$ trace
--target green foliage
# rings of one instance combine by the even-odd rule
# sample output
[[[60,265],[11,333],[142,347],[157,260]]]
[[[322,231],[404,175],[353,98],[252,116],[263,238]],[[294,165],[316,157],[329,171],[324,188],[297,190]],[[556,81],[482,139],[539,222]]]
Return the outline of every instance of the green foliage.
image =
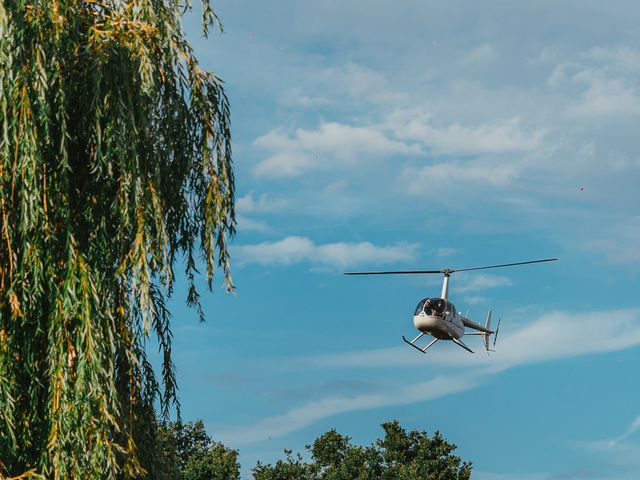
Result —
[[[0,4],[0,463],[8,475],[30,472],[53,479],[138,478],[153,466],[161,442],[153,431],[156,401],[165,416],[176,401],[175,375],[171,356],[170,316],[165,303],[173,288],[175,262],[182,259],[190,285],[186,301],[202,315],[195,283],[197,258],[204,264],[210,289],[216,265],[222,267],[227,287],[232,290],[227,243],[235,227],[228,102],[217,76],[200,68],[180,26],[186,3],[176,0],[3,0]],[[158,382],[144,350],[149,336],[156,336],[164,359]],[[208,0],[202,0],[205,29],[217,21]]]
[[[196,453],[190,457],[183,472],[183,476],[184,480],[235,480],[239,479],[239,465],[237,461],[237,451],[227,449],[222,443],[214,443],[205,451]]]
[[[163,439],[163,458],[167,459],[168,463],[161,474],[173,480],[238,480],[240,466],[237,461],[238,451],[228,449],[221,443],[213,442],[206,432],[203,422],[199,421],[184,424],[178,421],[158,426],[160,433],[158,437]]]
[[[258,461],[257,465],[252,470],[253,476],[255,480],[311,480],[316,478],[314,475],[315,469],[312,465],[304,463],[300,454],[293,456],[291,450],[285,450],[286,459],[277,461],[275,465],[266,465]]]
[[[293,456],[291,451],[285,451],[286,459],[277,461],[274,465],[266,465],[259,462],[253,470],[255,480],[397,480],[468,480],[471,476],[471,463],[465,462],[453,454],[457,446],[448,442],[437,432],[431,437],[425,432],[412,431],[407,433],[396,420],[382,425],[385,432],[384,438],[367,447],[351,446],[349,437],[343,436],[332,430],[318,437],[311,446],[306,446],[311,454],[312,462],[306,464],[300,454]]]
[[[176,458],[176,464],[179,470],[183,471],[191,457],[207,451],[212,444],[212,440],[207,433],[202,420],[199,420],[185,424],[180,421],[171,422],[161,427],[171,445],[171,448]]]

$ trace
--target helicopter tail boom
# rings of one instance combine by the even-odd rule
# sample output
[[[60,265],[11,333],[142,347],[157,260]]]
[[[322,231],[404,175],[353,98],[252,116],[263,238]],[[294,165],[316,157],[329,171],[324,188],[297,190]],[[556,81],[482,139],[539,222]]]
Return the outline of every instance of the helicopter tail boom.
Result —
[[[465,317],[462,317],[462,320],[465,327],[473,329],[478,331],[482,333],[483,334],[489,334],[494,333],[488,327],[484,326],[473,321]]]
[[[491,309],[488,313],[485,325],[483,326],[463,316],[462,320],[465,327],[477,330],[477,332],[471,333],[467,333],[464,335],[473,335],[482,336],[483,343],[487,352],[494,352],[493,348],[495,345],[500,324],[500,318],[498,321],[497,327],[495,331],[491,329],[492,312]],[[490,340],[492,335],[494,335],[493,341],[491,344]]]

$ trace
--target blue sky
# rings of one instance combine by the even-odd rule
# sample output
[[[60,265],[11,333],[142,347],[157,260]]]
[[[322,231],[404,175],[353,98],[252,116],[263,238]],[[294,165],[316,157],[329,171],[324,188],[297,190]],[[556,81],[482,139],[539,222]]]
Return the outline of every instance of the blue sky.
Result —
[[[474,466],[474,480],[633,479],[640,465],[639,298],[640,237],[638,123],[640,115],[638,3],[581,1],[498,2],[356,1],[345,0],[269,1],[222,0],[214,4],[226,30],[201,39],[194,18],[186,26],[203,65],[224,78],[232,107],[239,232],[231,248],[236,295],[226,295],[220,287],[202,297],[208,323],[202,325],[181,303],[185,293],[177,288],[174,303],[174,349],[184,419],[203,418],[210,434],[239,451],[245,475],[256,462],[282,458],[282,448],[300,449],[331,427],[366,445],[382,434],[378,424],[396,417],[406,428],[442,432]],[[344,277],[343,270],[460,268],[549,257],[561,258],[555,263],[454,274],[449,295],[460,310],[481,323],[490,307],[503,320],[495,354],[489,357],[441,341],[425,356],[401,343],[401,335],[414,336],[411,314],[420,298],[440,294],[440,277]],[[469,336],[467,343],[481,353],[480,339]]]

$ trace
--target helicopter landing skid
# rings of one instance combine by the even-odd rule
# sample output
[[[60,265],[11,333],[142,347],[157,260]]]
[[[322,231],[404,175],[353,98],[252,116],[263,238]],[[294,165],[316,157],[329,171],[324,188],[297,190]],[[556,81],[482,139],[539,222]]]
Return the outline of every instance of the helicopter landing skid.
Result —
[[[426,354],[426,350],[436,343],[439,339],[438,338],[434,338],[426,347],[422,348],[419,347],[414,343],[419,339],[426,334],[422,333],[421,332],[418,336],[411,341],[408,341],[403,335],[402,337],[404,342],[421,352]]]
[[[464,349],[471,353],[474,353],[473,350],[472,350],[468,347],[460,340],[453,337],[451,337],[451,340],[458,345]]]

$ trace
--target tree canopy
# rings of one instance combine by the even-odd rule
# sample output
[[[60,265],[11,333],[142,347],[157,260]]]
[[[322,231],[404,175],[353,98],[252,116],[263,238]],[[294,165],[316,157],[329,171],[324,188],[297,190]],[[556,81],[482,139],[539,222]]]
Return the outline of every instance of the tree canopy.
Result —
[[[382,424],[385,436],[369,446],[355,446],[350,444],[350,438],[332,430],[318,437],[312,445],[307,446],[311,456],[311,462],[305,462],[301,454],[293,455],[290,450],[285,450],[285,460],[279,460],[274,464],[263,464],[259,462],[253,470],[254,480],[458,480],[468,480],[471,476],[472,466],[470,462],[464,462],[453,453],[457,447],[448,441],[437,431],[432,437],[425,432],[416,431],[406,432],[396,420]]]
[[[161,452],[161,465],[156,465],[157,469],[152,478],[165,478],[173,480],[238,480],[240,476],[240,466],[237,460],[238,452],[227,448],[221,443],[213,441],[206,431],[202,420],[186,423],[180,421],[158,424]]]
[[[227,243],[235,228],[234,183],[231,160],[229,105],[218,76],[201,68],[180,24],[188,2],[173,0],[5,0],[0,3],[0,476],[31,472],[52,479],[141,478],[154,462],[157,443],[152,425],[157,401],[164,416],[176,401],[176,385],[171,353],[170,314],[164,303],[173,290],[175,263],[182,262],[189,285],[186,301],[203,316],[195,283],[198,266],[203,265],[210,289],[217,265],[223,270],[227,287],[232,290]],[[157,337],[163,360],[159,381],[146,355],[145,344],[151,335]],[[208,0],[201,0],[204,32],[218,21]]]

